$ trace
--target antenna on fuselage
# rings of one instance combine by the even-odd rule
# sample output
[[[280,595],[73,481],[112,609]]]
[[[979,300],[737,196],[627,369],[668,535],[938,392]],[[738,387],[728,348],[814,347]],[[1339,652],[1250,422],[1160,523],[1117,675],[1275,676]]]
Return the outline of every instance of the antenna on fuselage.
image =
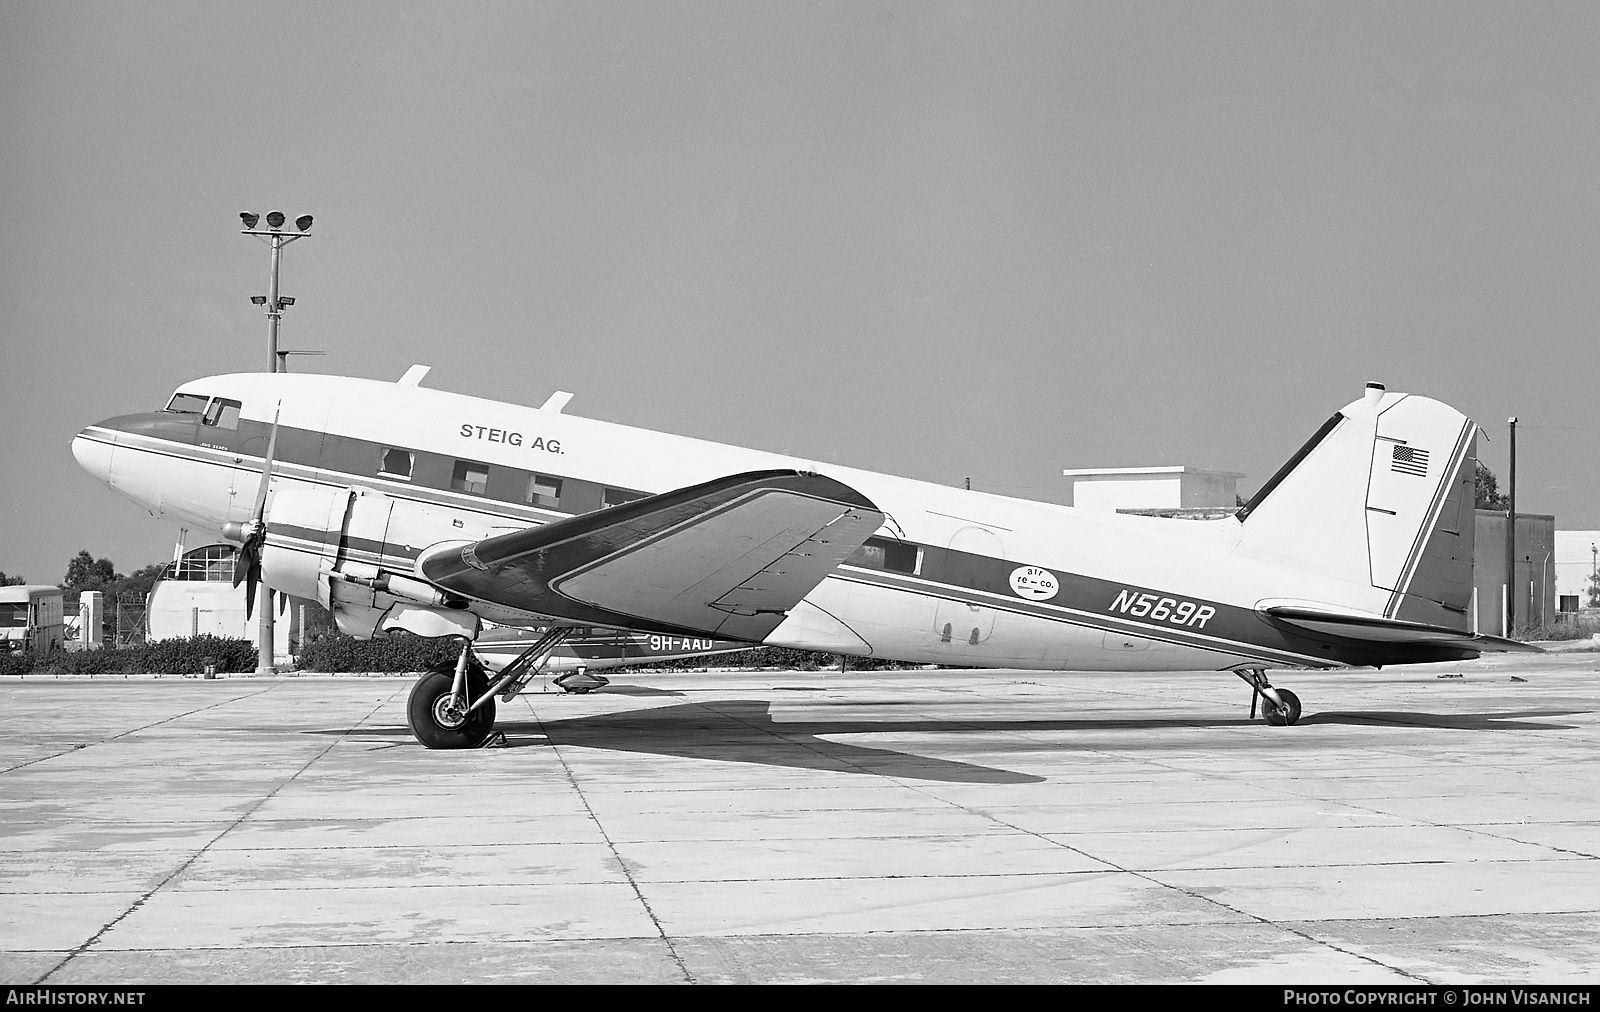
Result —
[[[397,382],[397,385],[417,387],[430,370],[430,366],[419,364],[413,364]]]
[[[539,410],[561,413],[564,408],[574,395],[570,392],[557,390],[550,395]]]

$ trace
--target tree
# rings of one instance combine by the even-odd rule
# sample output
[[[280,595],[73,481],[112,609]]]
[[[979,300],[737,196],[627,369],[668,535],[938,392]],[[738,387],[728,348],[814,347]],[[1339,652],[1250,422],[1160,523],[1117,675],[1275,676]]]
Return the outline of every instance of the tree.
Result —
[[[116,571],[112,562],[104,557],[96,561],[87,550],[81,550],[69,563],[64,580],[60,587],[67,592],[98,591],[107,590],[107,585],[123,578]]]
[[[1497,479],[1493,472],[1480,461],[1475,461],[1475,508],[1505,512],[1510,509],[1510,501],[1499,492]]]
[[[1591,608],[1600,608],[1600,572],[1593,573],[1588,581],[1587,594],[1588,595],[1587,606]]]
[[[109,597],[115,600],[125,596],[135,596],[141,601],[148,597],[156,581],[167,567],[167,563],[155,563],[137,570],[125,576],[118,576],[105,588]]]
[[[0,586],[14,586],[26,584],[26,579],[22,576],[9,576],[0,570]]]

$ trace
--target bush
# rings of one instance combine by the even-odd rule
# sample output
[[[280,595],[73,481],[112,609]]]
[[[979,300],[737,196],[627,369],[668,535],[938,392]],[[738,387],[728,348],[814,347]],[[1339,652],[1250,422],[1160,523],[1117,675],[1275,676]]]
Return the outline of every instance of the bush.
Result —
[[[0,673],[11,674],[35,673],[44,674],[202,674],[208,662],[214,664],[218,673],[253,671],[257,664],[257,650],[248,640],[222,638],[208,635],[184,639],[174,639],[119,648],[67,652],[59,650],[40,655],[21,655],[31,659],[31,668],[15,671],[0,666]]]
[[[1600,633],[1600,611],[1588,610],[1575,613],[1559,613],[1553,624],[1540,626],[1527,631],[1520,639],[1536,641],[1560,641],[1592,638],[1596,633]]]
[[[404,673],[425,671],[441,664],[453,665],[461,652],[460,640],[449,637],[429,639],[405,632],[396,632],[364,641],[344,634],[329,634],[318,636],[304,643],[298,659],[301,670],[321,672],[387,672]]]
[[[53,651],[46,654],[0,653],[0,675],[49,674],[202,674],[209,658],[218,673],[252,672],[257,666],[258,650],[247,640],[201,636],[91,651]],[[323,673],[371,672],[412,673],[455,663],[460,652],[460,641],[453,638],[426,639],[407,632],[396,632],[366,640],[335,633],[320,634],[305,641],[298,659],[299,670]],[[685,670],[715,666],[812,671],[838,668],[838,655],[775,647],[756,647],[740,652],[682,658],[627,666],[620,671]],[[917,667],[876,658],[849,657],[846,668],[853,671]]]

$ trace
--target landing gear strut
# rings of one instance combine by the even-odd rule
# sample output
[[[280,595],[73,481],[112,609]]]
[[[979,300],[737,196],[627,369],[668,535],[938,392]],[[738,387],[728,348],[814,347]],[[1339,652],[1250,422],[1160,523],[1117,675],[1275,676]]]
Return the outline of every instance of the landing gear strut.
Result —
[[[408,702],[408,723],[419,742],[429,749],[479,748],[503,739],[503,734],[491,737],[495,721],[495,694],[499,692],[502,703],[511,701],[541,669],[554,649],[573,631],[570,627],[557,627],[549,631],[504,668],[491,686],[486,668],[473,655],[471,641],[464,641],[462,651],[453,667],[441,666],[425,674],[414,687]]]
[[[1255,719],[1257,699],[1261,701],[1262,715],[1268,724],[1274,726],[1292,726],[1299,720],[1302,710],[1300,700],[1292,691],[1271,686],[1264,669],[1258,668],[1235,669],[1235,673],[1252,687],[1251,711],[1250,718]]]

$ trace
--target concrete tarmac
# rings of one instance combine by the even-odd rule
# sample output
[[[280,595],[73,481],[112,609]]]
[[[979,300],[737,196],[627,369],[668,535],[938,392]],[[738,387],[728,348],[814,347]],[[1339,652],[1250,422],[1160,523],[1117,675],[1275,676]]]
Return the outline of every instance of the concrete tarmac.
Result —
[[[533,691],[499,710],[507,748],[433,753],[415,744],[404,723],[410,679],[383,677],[0,679],[0,981],[19,984],[303,982],[902,982],[1591,983],[1600,978],[1600,653],[1579,653],[1373,670],[1274,673],[1274,683],[1298,692],[1306,714],[1292,729],[1248,721],[1248,687],[1228,673],[1116,675],[988,671],[669,673],[618,675],[609,689],[583,697]]]

